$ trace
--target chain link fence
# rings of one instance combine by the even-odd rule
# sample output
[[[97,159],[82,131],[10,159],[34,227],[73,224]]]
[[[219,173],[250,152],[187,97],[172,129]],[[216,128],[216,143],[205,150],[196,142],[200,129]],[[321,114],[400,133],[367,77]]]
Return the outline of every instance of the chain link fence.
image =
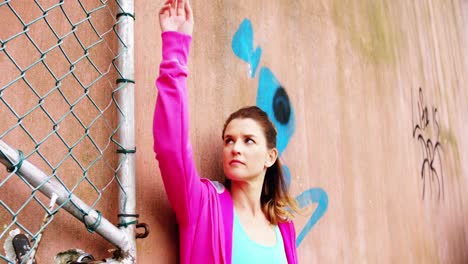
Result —
[[[128,31],[134,25],[133,3],[127,4],[122,1],[84,0],[51,1],[25,0],[0,1],[0,160],[5,166],[0,172],[0,245],[0,259],[9,263],[25,263],[33,258],[36,251],[40,252],[39,242],[46,244],[48,240],[41,241],[41,237],[60,210],[64,209],[84,223],[76,222],[91,232],[95,231],[117,247],[129,251],[134,250],[134,240],[131,236],[137,216],[134,212],[133,160],[134,146],[133,132],[124,132],[133,127],[133,94],[133,68],[125,70],[123,65],[134,65],[132,60],[133,50],[127,41],[133,33]],[[25,234],[31,247],[22,258],[11,250],[12,240],[18,233]],[[106,214],[116,211],[119,203],[119,229],[107,221],[111,216]]]

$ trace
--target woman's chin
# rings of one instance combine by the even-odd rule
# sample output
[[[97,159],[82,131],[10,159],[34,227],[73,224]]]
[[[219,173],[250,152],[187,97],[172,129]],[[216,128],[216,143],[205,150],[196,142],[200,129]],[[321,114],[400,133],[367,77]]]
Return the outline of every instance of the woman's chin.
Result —
[[[242,176],[244,175],[240,175],[235,173],[225,173],[227,179],[228,179],[232,181],[242,181],[245,177]]]

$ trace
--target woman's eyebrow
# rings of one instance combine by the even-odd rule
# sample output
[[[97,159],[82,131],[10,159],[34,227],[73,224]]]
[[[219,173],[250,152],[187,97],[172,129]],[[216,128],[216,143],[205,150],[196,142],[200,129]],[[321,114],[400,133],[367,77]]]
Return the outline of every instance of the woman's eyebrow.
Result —
[[[253,134],[244,134],[240,136],[245,138],[247,137],[256,138],[257,136]],[[229,134],[225,134],[224,136],[225,140],[227,138],[232,138],[235,137]]]

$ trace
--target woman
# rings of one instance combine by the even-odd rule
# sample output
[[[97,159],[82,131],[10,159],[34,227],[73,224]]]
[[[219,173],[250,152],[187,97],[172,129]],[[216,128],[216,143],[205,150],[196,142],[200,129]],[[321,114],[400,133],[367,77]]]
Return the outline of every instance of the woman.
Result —
[[[160,11],[159,17],[162,34],[162,61],[160,65],[160,74],[156,82],[158,93],[153,125],[154,139],[154,148],[167,194],[172,207],[175,211],[180,231],[180,253],[181,263],[297,263],[294,226],[291,220],[291,211],[298,210],[295,201],[288,195],[279,162],[276,146],[276,131],[265,113],[256,107],[243,108],[231,115],[226,122],[223,131],[223,165],[227,180],[227,189],[221,184],[198,176],[192,156],[191,145],[189,141],[186,79],[188,73],[187,62],[193,27],[193,14],[188,0],[168,0]]]

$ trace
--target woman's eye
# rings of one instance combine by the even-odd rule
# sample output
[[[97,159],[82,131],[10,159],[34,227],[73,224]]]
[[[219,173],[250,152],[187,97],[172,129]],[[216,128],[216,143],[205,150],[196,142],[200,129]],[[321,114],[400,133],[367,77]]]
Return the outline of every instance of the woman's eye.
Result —
[[[234,141],[231,139],[226,139],[225,142],[226,146],[228,144],[230,144]]]
[[[245,143],[246,143],[250,144],[255,143],[251,138],[247,138],[245,141]]]

